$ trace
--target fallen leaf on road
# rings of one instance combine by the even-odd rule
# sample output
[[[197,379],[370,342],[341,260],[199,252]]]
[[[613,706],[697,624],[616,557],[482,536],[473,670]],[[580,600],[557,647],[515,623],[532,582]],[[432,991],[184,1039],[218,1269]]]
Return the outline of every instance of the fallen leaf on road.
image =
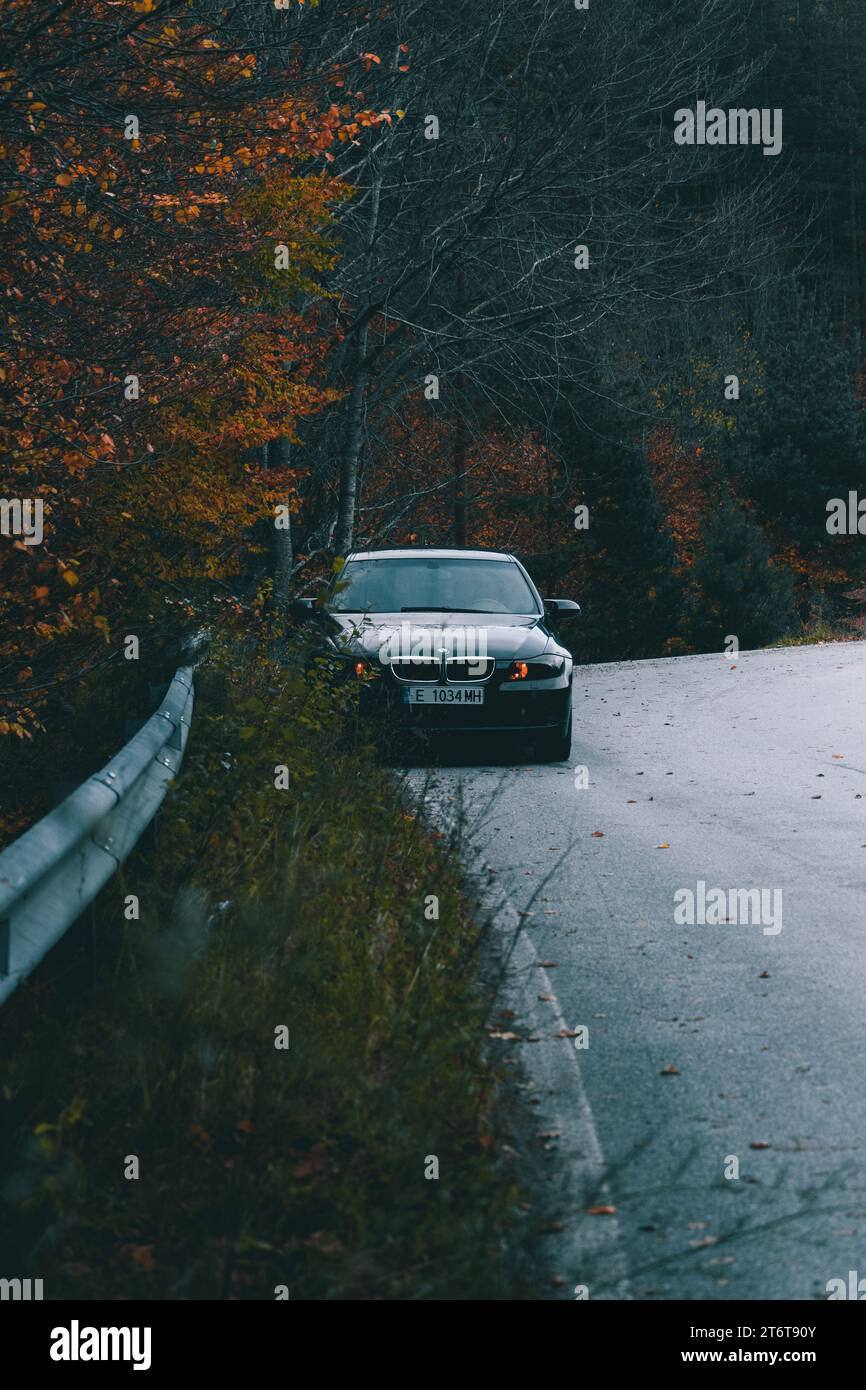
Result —
[[[543,960],[538,962],[539,967],[553,968],[557,968],[557,963],[551,960]]]
[[[655,847],[661,849],[666,849],[670,847],[669,842],[662,842]]]
[[[594,1215],[612,1215],[616,1213],[616,1207],[613,1205],[599,1205],[587,1209],[587,1214]]]
[[[548,994],[537,996],[538,1000],[542,1002],[554,1002],[555,996],[553,995]]]
[[[673,1064],[669,1064],[658,1074],[663,1075],[679,1075],[680,1073],[678,1068]]]
[[[521,1040],[520,1036],[513,1032],[507,1031],[494,1031],[488,1033],[489,1038],[504,1040]]]
[[[770,1148],[770,1144],[765,1141],[755,1141],[750,1144],[750,1148],[754,1150],[764,1150]]]
[[[604,832],[595,831],[591,833],[593,838],[604,838]]]

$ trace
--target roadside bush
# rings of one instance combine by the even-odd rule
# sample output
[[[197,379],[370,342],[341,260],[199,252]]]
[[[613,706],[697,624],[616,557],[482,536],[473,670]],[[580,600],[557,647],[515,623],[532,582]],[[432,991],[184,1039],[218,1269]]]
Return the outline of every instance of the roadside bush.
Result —
[[[0,1013],[0,1210],[4,1269],[44,1278],[46,1298],[274,1298],[285,1287],[292,1298],[478,1298],[515,1296],[503,1255],[520,1194],[498,1157],[493,1128],[498,1076],[483,1054],[487,1000],[477,972],[480,929],[471,922],[458,877],[442,847],[406,808],[395,782],[376,766],[354,724],[354,692],[314,668],[271,660],[264,647],[216,652],[205,672],[183,773],[160,815],[156,846],[139,851],[100,897],[95,925],[98,950],[92,989],[68,991],[47,965]],[[132,893],[140,905],[140,920],[126,920]]]

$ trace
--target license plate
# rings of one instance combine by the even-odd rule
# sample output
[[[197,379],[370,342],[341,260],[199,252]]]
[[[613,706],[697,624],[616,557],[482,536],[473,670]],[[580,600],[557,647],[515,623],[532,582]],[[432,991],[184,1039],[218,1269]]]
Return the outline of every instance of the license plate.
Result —
[[[484,703],[484,690],[476,686],[464,685],[438,686],[409,686],[404,691],[404,702],[413,705],[480,705]]]

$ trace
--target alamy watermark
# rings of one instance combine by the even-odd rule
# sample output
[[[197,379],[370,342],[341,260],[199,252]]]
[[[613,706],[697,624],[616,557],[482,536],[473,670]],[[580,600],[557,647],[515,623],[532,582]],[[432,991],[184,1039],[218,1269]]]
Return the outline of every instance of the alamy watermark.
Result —
[[[835,498],[828,500],[826,507],[827,512],[826,529],[829,535],[866,535],[866,497],[860,499],[856,491],[850,489],[847,499]]]
[[[0,534],[7,536],[13,535],[22,539],[25,545],[37,545],[42,542],[44,533],[43,520],[44,504],[42,499],[16,498],[10,499],[0,498]]]
[[[152,1329],[148,1327],[103,1327],[87,1326],[81,1327],[77,1319],[73,1319],[69,1327],[57,1326],[51,1331],[50,1359],[57,1361],[131,1361],[135,1371],[149,1369],[151,1365],[151,1345]]]
[[[418,665],[437,661],[443,651],[448,658],[464,661],[479,668],[474,674],[483,674],[487,655],[487,634],[485,629],[472,625],[422,627],[403,621],[386,636],[379,649],[379,659],[381,663],[404,662]]]
[[[755,924],[762,926],[764,935],[777,935],[782,929],[782,890],[765,888],[707,888],[706,881],[698,880],[695,890],[679,887],[674,894],[674,921],[676,925],[720,925],[724,923],[739,925]]]
[[[825,1286],[829,1301],[847,1300],[858,1301],[866,1301],[866,1278],[860,1278],[857,1270],[848,1270],[847,1285],[844,1278],[837,1277],[829,1280]]]
[[[41,1301],[43,1297],[43,1279],[0,1278],[0,1301]]]
[[[764,156],[778,155],[782,149],[783,111],[779,108],[733,108],[726,111],[720,108],[708,107],[706,101],[698,100],[695,110],[683,107],[675,112],[674,140],[677,145],[763,145]]]

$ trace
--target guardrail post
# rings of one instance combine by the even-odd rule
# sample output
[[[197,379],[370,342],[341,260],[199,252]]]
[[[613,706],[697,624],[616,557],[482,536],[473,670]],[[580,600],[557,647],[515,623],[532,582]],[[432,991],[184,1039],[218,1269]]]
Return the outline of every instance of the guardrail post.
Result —
[[[97,912],[95,899],[90,905],[88,930],[87,931],[88,945],[87,949],[89,985],[91,989],[95,986],[97,971]]]
[[[10,957],[10,931],[11,923],[7,918],[0,921],[0,978],[8,977],[9,973]]]

